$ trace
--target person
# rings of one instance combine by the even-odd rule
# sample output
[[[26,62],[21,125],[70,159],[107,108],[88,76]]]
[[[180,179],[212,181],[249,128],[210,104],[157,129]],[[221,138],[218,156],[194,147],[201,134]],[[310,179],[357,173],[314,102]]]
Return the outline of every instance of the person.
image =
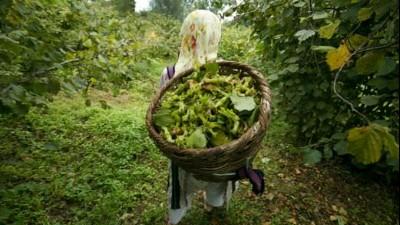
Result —
[[[195,10],[188,15],[183,22],[180,33],[182,39],[178,59],[174,66],[169,66],[163,70],[160,80],[160,87],[166,84],[168,80],[172,79],[174,75],[193,67],[197,67],[211,61],[215,61],[217,57],[218,48],[221,37],[221,21],[215,14],[207,10]],[[216,208],[222,209],[228,205],[235,187],[238,185],[236,180],[220,182],[209,182],[201,180],[195,178],[192,173],[188,172],[174,164],[171,160],[169,166],[168,191],[168,204],[169,208],[168,217],[168,224],[178,224],[191,206],[191,201],[195,193],[203,190],[204,196],[204,203],[206,211],[210,211]],[[262,193],[264,185],[263,180],[258,179],[264,174],[256,173],[252,170],[243,170],[236,174],[250,174],[249,171],[254,173],[256,178],[254,182],[258,185],[258,191]]]

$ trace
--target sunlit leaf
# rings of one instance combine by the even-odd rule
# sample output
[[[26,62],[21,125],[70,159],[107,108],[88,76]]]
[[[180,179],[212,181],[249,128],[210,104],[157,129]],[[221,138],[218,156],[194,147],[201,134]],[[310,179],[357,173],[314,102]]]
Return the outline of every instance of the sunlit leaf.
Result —
[[[368,19],[369,19],[373,12],[371,8],[361,8],[358,12],[357,19],[362,22],[363,21],[367,20]]]
[[[377,132],[369,126],[365,127],[353,128],[349,131],[347,139],[349,144],[347,149],[348,153],[354,156],[357,162],[364,164],[369,164],[377,162],[381,157],[382,146],[383,146],[382,140]]]
[[[340,68],[345,65],[347,61],[348,61],[350,56],[350,52],[345,44],[341,44],[337,49],[329,51],[326,56],[326,61],[329,66],[331,71],[336,70]]]
[[[220,131],[219,131],[211,138],[211,142],[213,146],[217,146],[225,144],[230,142],[231,141],[230,138],[225,135],[224,132]]]
[[[190,136],[186,138],[186,142],[187,146],[189,146],[193,148],[202,148],[206,147],[207,143],[207,140],[205,135],[200,128],[199,128],[195,130]]]
[[[385,150],[389,152],[389,155],[391,159],[399,160],[399,147],[398,143],[396,143],[395,137],[391,134],[390,133],[388,128],[380,125],[378,124],[373,124],[370,126],[373,126],[376,131],[379,132],[380,136],[383,140],[383,144],[385,148]]]
[[[253,111],[256,106],[256,104],[254,100],[254,97],[249,96],[245,96],[231,95],[230,98],[234,106],[234,108],[240,112],[243,111]]]
[[[324,26],[320,27],[319,32],[320,37],[323,38],[327,39],[331,39],[333,35],[336,31],[341,22],[340,20],[335,20],[334,22]]]
[[[88,38],[84,43],[83,41],[83,46],[88,48],[92,47],[92,42],[90,38]]]
[[[299,1],[295,3],[294,2],[293,6],[296,7],[300,8],[306,5],[306,3],[302,1]]]
[[[321,52],[327,52],[331,50],[335,50],[336,48],[332,46],[311,46],[311,50]]]
[[[320,12],[314,12],[312,16],[313,20],[315,20],[324,19],[329,17],[329,14],[327,12],[323,11],[318,11]]]
[[[383,154],[385,149],[389,152],[391,158],[398,159],[398,145],[395,141],[394,137],[390,134],[388,129],[380,125],[376,124],[372,124],[364,127],[354,128],[350,129],[348,133],[347,139],[349,144],[348,147],[348,153],[352,154],[355,158],[357,162],[364,164],[370,164],[379,161]]]
[[[315,35],[315,31],[311,30],[299,30],[301,31],[297,31],[294,35],[296,37],[297,37],[300,42],[304,41],[311,37]]]

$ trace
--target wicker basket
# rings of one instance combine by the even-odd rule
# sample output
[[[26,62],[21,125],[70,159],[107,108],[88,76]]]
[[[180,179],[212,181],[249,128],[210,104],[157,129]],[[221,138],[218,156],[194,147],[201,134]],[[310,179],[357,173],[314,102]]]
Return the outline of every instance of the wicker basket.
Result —
[[[146,117],[146,124],[150,136],[162,152],[166,156],[173,161],[180,167],[193,174],[198,179],[215,182],[228,180],[234,177],[234,172],[254,158],[255,155],[259,149],[259,145],[265,135],[270,116],[271,95],[269,87],[262,74],[252,67],[241,63],[230,61],[219,61],[219,73],[228,75],[230,74],[239,73],[251,76],[256,82],[256,86],[261,94],[260,111],[258,121],[239,138],[226,144],[211,148],[203,149],[190,149],[182,148],[166,141],[157,131],[154,126],[152,116],[159,106],[161,98],[168,89],[179,82],[181,78],[191,74],[194,69],[190,69],[175,75],[164,87],[159,90],[153,99],[148,109]]]

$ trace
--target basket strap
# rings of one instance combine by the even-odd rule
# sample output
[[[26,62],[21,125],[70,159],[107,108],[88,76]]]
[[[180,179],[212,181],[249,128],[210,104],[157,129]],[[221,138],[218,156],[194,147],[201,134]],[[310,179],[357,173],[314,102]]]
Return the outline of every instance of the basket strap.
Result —
[[[265,189],[264,174],[261,170],[255,169],[253,169],[249,167],[243,167],[236,171],[236,176],[234,180],[247,179],[245,178],[249,179],[249,180],[252,185],[252,191],[257,195],[261,195],[264,191]]]
[[[167,75],[169,81],[174,75],[175,73],[175,65],[171,66],[168,66],[167,69]]]
[[[172,190],[171,205],[171,209],[179,209],[180,207],[180,193],[179,174],[179,169],[177,165],[173,162],[171,162],[171,168],[172,184],[171,186]]]

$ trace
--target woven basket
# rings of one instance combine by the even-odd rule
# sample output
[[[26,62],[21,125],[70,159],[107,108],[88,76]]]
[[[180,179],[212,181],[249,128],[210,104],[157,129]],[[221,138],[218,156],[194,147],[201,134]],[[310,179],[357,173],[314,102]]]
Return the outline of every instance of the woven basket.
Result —
[[[150,136],[165,156],[166,156],[186,171],[191,172],[198,179],[215,182],[224,181],[234,178],[234,172],[241,167],[247,164],[252,160],[259,149],[259,146],[266,132],[270,117],[271,96],[269,87],[262,74],[252,67],[241,63],[230,61],[219,61],[219,74],[227,75],[240,73],[251,76],[256,82],[256,87],[259,91],[261,95],[260,110],[258,121],[239,138],[226,144],[211,148],[203,149],[196,149],[182,148],[165,140],[155,128],[152,116],[159,106],[161,98],[169,88],[180,82],[181,78],[190,75],[194,70],[190,69],[177,74],[162,88],[157,93],[153,99],[148,109],[146,117],[146,124]]]

